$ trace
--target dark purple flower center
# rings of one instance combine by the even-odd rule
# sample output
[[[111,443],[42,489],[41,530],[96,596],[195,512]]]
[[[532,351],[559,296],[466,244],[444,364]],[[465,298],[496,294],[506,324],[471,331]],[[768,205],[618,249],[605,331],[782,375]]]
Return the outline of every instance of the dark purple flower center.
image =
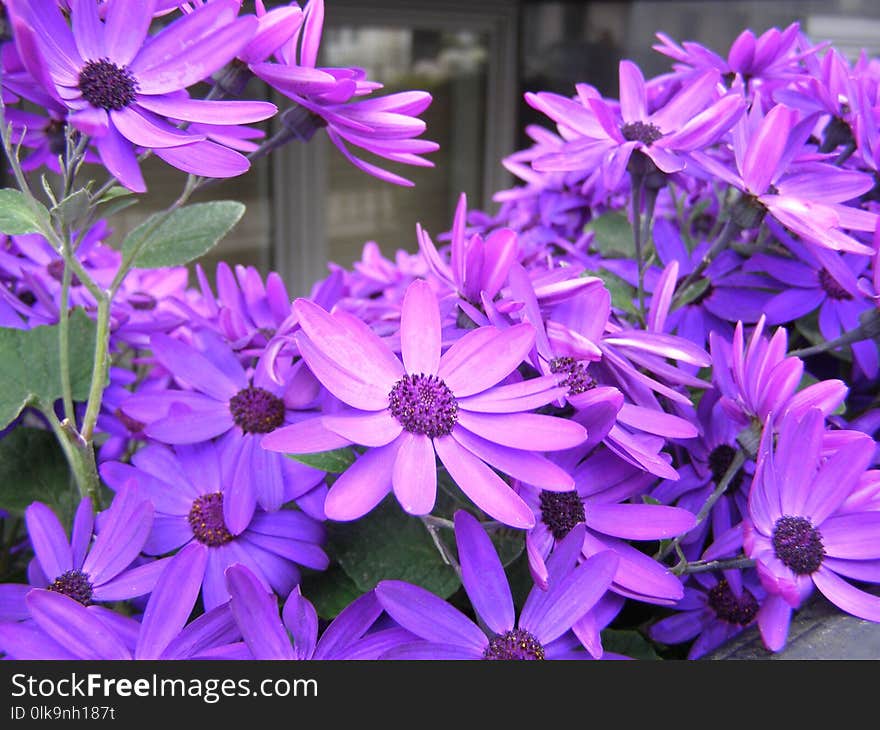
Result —
[[[521,629],[514,629],[498,635],[491,639],[483,655],[483,659],[488,660],[545,660],[544,646],[530,633]]]
[[[249,386],[232,397],[229,402],[229,408],[235,423],[246,433],[267,433],[271,432],[283,424],[286,410],[283,400],[263,388]]]
[[[119,420],[128,431],[134,434],[139,434],[143,431],[145,424],[129,416],[122,411],[121,408],[117,408],[114,412],[114,416]]]
[[[157,305],[157,301],[155,297],[145,292],[135,292],[127,297],[128,304],[134,309],[140,311],[151,311],[155,309]]]
[[[663,135],[660,129],[654,124],[641,121],[637,121],[624,124],[621,128],[621,135],[628,141],[639,141],[646,145],[650,145],[660,139]]]
[[[782,516],[775,524],[771,539],[777,558],[798,575],[806,575],[811,574],[819,568],[825,556],[825,552],[820,533],[806,518],[798,516]]]
[[[576,525],[585,521],[585,514],[583,502],[576,491],[558,492],[542,490],[540,497],[541,516],[543,521],[557,540],[562,540]]]
[[[725,474],[732,464],[737,452],[735,448],[726,444],[721,444],[714,449],[710,454],[708,460],[708,464],[711,471],[713,482],[717,485],[721,483]],[[742,484],[744,477],[744,473],[741,468],[733,477],[727,488],[732,491],[738,489]]]
[[[568,356],[554,358],[550,361],[549,365],[551,373],[562,373],[566,376],[559,384],[569,388],[568,395],[576,395],[584,392],[595,386],[593,379],[586,373],[586,367],[583,362],[577,361],[573,358]]]
[[[758,611],[759,605],[754,595],[743,586],[741,597],[737,598],[726,580],[722,579],[708,592],[708,603],[718,618],[728,623],[745,626],[752,622]]]
[[[822,268],[818,274],[819,282],[822,288],[830,298],[844,301],[853,299],[852,295],[838,283],[826,269]]]
[[[64,267],[65,265],[63,259],[57,259],[50,262],[46,265],[46,271],[55,281],[62,282],[63,280]],[[74,274],[71,279],[71,286],[76,287],[81,285],[81,280]]]
[[[86,574],[78,570],[70,570],[55,579],[47,588],[50,591],[57,592],[67,596],[75,600],[85,606],[90,605],[93,592],[93,587]]]
[[[83,96],[92,106],[109,110],[120,110],[130,105],[135,100],[136,82],[134,77],[125,66],[121,68],[107,58],[88,61],[79,74],[78,85]]]
[[[431,438],[436,438],[448,435],[457,422],[458,404],[453,394],[445,382],[434,375],[415,374],[403,376],[393,387],[389,395],[391,413],[406,430],[412,433],[425,435]]]
[[[196,540],[210,547],[215,547],[231,542],[234,538],[226,526],[223,515],[223,493],[217,492],[200,496],[193,503],[188,516],[188,520]]]

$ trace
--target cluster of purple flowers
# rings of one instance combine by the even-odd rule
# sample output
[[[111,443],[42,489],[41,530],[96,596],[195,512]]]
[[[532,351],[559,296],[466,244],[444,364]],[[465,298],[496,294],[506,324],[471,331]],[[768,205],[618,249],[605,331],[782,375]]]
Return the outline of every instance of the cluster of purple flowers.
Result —
[[[292,300],[278,274],[219,264],[212,279],[197,265],[195,288],[183,268],[131,271],[112,300],[109,345],[114,358],[98,424],[98,472],[113,496],[101,512],[83,499],[68,530],[47,505],[36,501],[24,512],[26,579],[0,585],[0,650],[7,658],[154,659],[622,659],[602,644],[615,628],[631,628],[632,605],[651,608],[638,627],[660,653],[698,658],[753,624],[773,652],[784,648],[791,616],[816,590],[846,613],[880,622],[880,475],[878,402],[880,66],[866,55],[851,63],[833,48],[812,43],[795,26],[739,35],[726,59],[695,43],[677,44],[662,33],[657,50],[674,60],[671,72],[647,81],[635,63],[621,61],[619,100],[581,83],[570,98],[543,91],[525,97],[556,129],[530,128],[535,145],[503,160],[524,183],[496,195],[497,213],[469,210],[463,194],[447,233],[413,232],[418,252],[386,259],[372,243],[351,271],[336,267],[305,296]],[[3,52],[3,103],[44,106],[46,117],[9,107],[15,140],[34,150],[28,164],[52,166],[75,130],[88,154],[131,190],[144,190],[137,157],[147,150],[194,175],[223,177],[247,170],[248,125],[276,113],[266,102],[231,100],[255,74],[295,102],[280,134],[307,140],[320,126],[355,165],[392,183],[407,181],[351,154],[348,143],[392,161],[418,165],[437,146],[421,140],[424,91],[369,98],[377,86],[359,70],[317,67],[324,9],[318,0],[242,15],[236,0],[180,3],[75,0],[57,5],[16,0],[7,4],[16,39]],[[388,576],[322,623],[302,581],[338,565],[327,547],[327,524],[366,520],[382,502],[426,527],[462,585],[456,606],[423,587]],[[4,236],[0,252],[0,326],[22,330],[59,321],[64,306],[95,314],[95,298],[75,280],[61,293],[62,255],[39,234]],[[103,289],[111,285],[122,255],[104,244],[109,227],[100,220],[83,232],[76,260]],[[529,589],[519,596],[493,538],[499,530],[516,535]],[[185,88],[210,78],[210,98],[192,99]],[[614,236],[623,220],[633,242]],[[165,27],[148,36],[155,14]],[[328,453],[346,465],[331,471]]]

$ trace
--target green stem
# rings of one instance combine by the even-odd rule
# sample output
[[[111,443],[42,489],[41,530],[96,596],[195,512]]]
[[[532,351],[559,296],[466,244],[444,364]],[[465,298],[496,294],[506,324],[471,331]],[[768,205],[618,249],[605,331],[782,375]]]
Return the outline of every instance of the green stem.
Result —
[[[59,421],[51,406],[36,400],[34,406],[40,410],[47,420],[66,458],[82,498],[89,498],[97,511],[101,508],[100,499],[100,481],[97,470],[93,446],[85,440],[68,420]]]
[[[72,270],[65,262],[62,278],[62,286],[59,310],[59,358],[63,405],[66,419],[75,425],[76,421],[70,373],[69,347],[70,343],[69,330],[69,295],[72,279]],[[65,250],[65,261],[68,254]]]
[[[880,336],[880,310],[875,309],[867,311],[859,325],[855,329],[851,330],[832,340],[809,347],[791,351],[788,355],[804,358],[858,342]]]
[[[754,567],[756,563],[755,559],[750,559],[743,556],[741,557],[721,560],[699,561],[688,563],[682,567],[677,567],[671,571],[678,575],[698,573],[731,569],[741,569]]]
[[[676,287],[678,293],[674,299],[671,308],[675,308],[680,302],[680,294],[686,291],[691,284],[700,279],[702,275],[718,254],[722,252],[736,237],[743,229],[730,217],[721,232],[710,247],[705,253],[696,267],[684,280],[681,284]]]
[[[110,314],[110,298],[105,296],[98,303],[96,318],[96,337],[91,380],[86,412],[82,424],[81,436],[91,448],[95,428],[101,405],[104,389],[106,385],[105,379],[109,364]]]
[[[713,506],[727,490],[734,477],[745,462],[745,455],[741,450],[737,450],[732,461],[721,480],[701,508],[696,517],[695,527],[700,525],[708,516]],[[675,539],[653,557],[658,560],[663,559],[674,550],[680,550],[680,544],[684,534]]]
[[[637,267],[637,290],[638,310],[640,317],[644,322],[644,273],[642,247],[642,232],[641,209],[643,176],[632,174],[632,220],[633,236]]]

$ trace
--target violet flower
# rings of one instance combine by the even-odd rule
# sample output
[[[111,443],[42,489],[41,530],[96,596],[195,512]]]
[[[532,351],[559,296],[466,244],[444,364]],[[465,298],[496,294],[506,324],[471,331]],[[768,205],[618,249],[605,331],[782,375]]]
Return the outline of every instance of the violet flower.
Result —
[[[298,510],[286,509],[273,512],[255,511],[246,521],[234,512],[237,524],[245,523],[243,527],[233,528],[225,518],[225,508],[230,494],[239,486],[235,480],[235,465],[221,449],[210,441],[194,446],[179,445],[173,450],[155,444],[139,450],[132,458],[132,465],[106,461],[99,471],[111,489],[133,479],[154,504],[156,517],[153,528],[142,550],[149,555],[164,555],[191,543],[199,543],[207,547],[207,561],[202,570],[203,602],[207,611],[226,602],[228,597],[223,571],[233,563],[245,563],[269,588],[285,596],[301,579],[297,564],[317,570],[325,570],[330,561],[320,545],[324,539],[324,529],[320,523]]]
[[[239,124],[264,120],[278,111],[274,105],[265,102],[192,100],[184,90],[203,79],[235,57],[257,30],[256,17],[235,18],[239,3],[234,0],[218,0],[172,22],[145,43],[157,1],[116,0],[108,6],[104,23],[93,0],[71,0],[70,26],[55,3],[20,0],[13,5],[17,33],[24,23],[34,36],[54,87],[50,90],[69,110],[68,122],[93,140],[103,164],[122,184],[139,193],[146,189],[136,156],[137,149],[149,149],[170,164],[192,174],[224,178],[244,173],[250,162],[239,153],[172,124],[167,119],[214,124]]]
[[[876,444],[869,436],[852,430],[835,433],[834,448],[829,450],[825,440],[825,426],[822,412],[814,408],[800,414],[789,412],[777,423],[778,436],[774,445],[774,429],[766,425],[758,457],[758,466],[749,499],[749,518],[742,529],[745,555],[756,560],[758,575],[769,595],[758,613],[758,624],[766,647],[779,652],[786,642],[791,615],[811,593],[814,586],[841,610],[869,621],[880,622],[880,597],[859,590],[845,579],[880,583],[880,511],[850,501],[873,458]]]
[[[508,580],[491,540],[475,517],[461,510],[455,513],[455,532],[464,588],[478,617],[489,633],[457,609],[425,589],[402,581],[384,580],[375,589],[379,602],[398,623],[421,639],[389,650],[382,659],[529,660],[591,658],[588,653],[575,651],[564,635],[599,601],[609,586],[617,565],[617,556],[608,550],[576,565],[583,535],[581,526],[573,529],[552,554],[548,563],[550,582],[546,591],[536,586],[532,588],[517,620]]]
[[[350,407],[348,411],[319,418],[324,438],[313,420],[278,429],[262,438],[263,447],[272,451],[303,453],[325,450],[352,443],[370,447],[330,488],[324,508],[329,520],[354,520],[372,510],[391,489],[405,511],[419,516],[433,510],[437,486],[436,456],[472,502],[496,519],[516,527],[532,527],[535,518],[520,497],[490,467],[549,489],[571,489],[571,477],[538,453],[574,447],[586,438],[586,430],[572,421],[529,412],[560,397],[557,375],[504,385],[497,385],[515,370],[534,343],[534,329],[526,323],[503,330],[487,326],[468,333],[441,355],[440,316],[437,301],[428,283],[415,280],[404,296],[400,333],[402,360],[361,321],[341,311],[330,314],[308,300],[298,299],[294,304],[302,331],[294,336],[300,353],[325,388]]]
[[[183,549],[179,554],[167,561],[147,604],[141,622],[94,606],[86,607],[65,595],[37,589],[30,591],[26,600],[34,622],[0,623],[0,649],[6,652],[6,659],[124,660],[252,659],[246,646],[238,640],[240,635],[227,603],[208,611],[187,624],[196,602],[208,552],[204,546],[194,544]]]
[[[154,334],[150,341],[154,357],[178,381],[192,390],[152,391],[134,395],[125,402],[122,412],[145,425],[143,432],[149,438],[169,444],[195,444],[219,437],[219,446],[226,460],[234,466],[236,488],[228,495],[224,506],[225,520],[232,532],[240,532],[248,523],[257,504],[267,511],[277,511],[285,502],[306,494],[323,480],[323,472],[263,450],[258,446],[262,436],[306,416],[295,409],[302,407],[296,381],[285,378],[291,368],[288,358],[273,362],[274,374],[269,372],[267,356],[258,360],[252,375],[240,364],[235,353],[215,333],[205,330],[196,335],[194,344],[190,345],[163,334]]]
[[[17,620],[29,616],[23,599],[34,586],[67,596],[85,606],[100,602],[118,601],[150,593],[163,566],[162,561],[153,561],[137,567],[131,567],[148,538],[153,525],[153,506],[134,485],[124,484],[109,507],[101,516],[103,520],[97,538],[92,542],[95,515],[90,499],[82,499],[77,510],[69,540],[57,517],[47,505],[36,501],[28,507],[25,513],[26,524],[35,556],[28,569],[29,587],[10,584],[0,585],[0,619]]]
[[[226,580],[231,598],[230,607],[244,640],[256,660],[366,660],[377,659],[386,651],[402,643],[417,638],[402,628],[390,628],[369,632],[384,611],[371,590],[351,603],[326,627],[318,640],[318,617],[312,604],[302,596],[298,585],[289,595],[279,618],[277,598],[265,588],[256,576],[243,565],[235,564],[226,569]]]

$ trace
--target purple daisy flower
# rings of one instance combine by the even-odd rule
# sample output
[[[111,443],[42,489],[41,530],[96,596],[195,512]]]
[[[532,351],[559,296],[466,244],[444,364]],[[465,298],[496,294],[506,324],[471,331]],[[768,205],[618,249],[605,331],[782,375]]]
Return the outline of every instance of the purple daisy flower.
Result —
[[[385,653],[382,659],[529,660],[590,658],[588,653],[574,651],[566,636],[575,623],[592,609],[608,589],[618,561],[615,554],[608,550],[577,565],[583,527],[574,528],[560,544],[547,563],[551,581],[546,591],[536,586],[531,589],[517,621],[508,580],[491,540],[477,520],[467,512],[459,511],[455,515],[455,533],[462,573],[462,583],[476,613],[486,630],[455,608],[425,589],[402,581],[381,581],[375,589],[379,602],[400,625],[419,637],[419,641],[404,644]]]
[[[818,309],[818,324],[821,335],[827,340],[834,340],[844,332],[855,330],[859,325],[859,315],[875,306],[859,288],[858,279],[868,268],[871,260],[867,257],[851,254],[841,254],[816,247],[805,247],[774,226],[773,233],[794,256],[784,256],[759,253],[751,257],[743,269],[764,272],[783,285],[783,289],[764,305],[767,324],[783,324],[800,318]],[[869,339],[851,344],[854,359],[863,373],[872,380],[880,369],[877,343]]]
[[[90,499],[82,499],[75,515],[70,540],[55,514],[44,503],[34,502],[25,510],[25,520],[35,556],[28,569],[29,586],[8,584],[0,586],[0,620],[26,619],[29,614],[24,601],[27,594],[34,586],[65,595],[85,606],[95,603],[123,600],[150,593],[163,566],[161,561],[153,561],[137,567],[131,567],[146,543],[153,525],[153,506],[131,483],[122,486],[111,505],[101,516],[101,529],[92,543],[95,516]]]
[[[576,525],[584,524],[582,547],[585,558],[610,549],[618,555],[619,561],[610,589],[624,596],[651,603],[668,604],[682,597],[681,583],[666,567],[632,546],[629,541],[651,541],[676,537],[688,532],[697,524],[694,513],[683,508],[629,501],[648,491],[654,477],[620,459],[608,450],[600,450],[579,464],[577,454],[565,453],[560,458],[564,467],[569,467],[575,479],[575,489],[568,492],[550,492],[520,483],[520,494],[535,512],[536,526],[526,534],[526,548],[531,573],[537,584],[546,589],[549,579],[547,560]]]
[[[329,624],[318,640],[318,617],[312,604],[302,596],[298,585],[289,595],[279,618],[277,600],[245,566],[236,564],[226,569],[226,580],[231,598],[230,607],[246,644],[256,660],[366,660],[377,659],[386,651],[402,643],[412,641],[418,638],[404,629],[390,628],[369,632],[384,611],[371,590],[351,603]]]
[[[371,448],[332,484],[324,509],[330,520],[354,520],[372,510],[391,489],[405,511],[419,516],[433,510],[437,486],[436,456],[468,497],[485,512],[508,525],[529,528],[535,519],[523,500],[490,467],[549,489],[571,489],[571,477],[538,452],[566,449],[585,441],[586,429],[573,421],[529,412],[558,398],[562,393],[556,374],[506,385],[498,385],[514,371],[532,347],[535,329],[525,323],[502,330],[489,326],[470,331],[441,355],[440,315],[436,297],[428,284],[420,280],[411,283],[404,296],[400,333],[402,362],[386,343],[359,320],[341,311],[330,314],[308,300],[298,299],[294,304],[302,331],[295,336],[300,353],[327,390],[351,408],[343,413],[322,416],[319,422],[330,438],[319,438],[313,420],[282,428],[262,438],[265,449],[290,453],[321,451],[351,442]]]
[[[213,332],[204,330],[194,334],[192,346],[164,334],[152,335],[151,346],[155,359],[179,382],[191,389],[135,394],[123,406],[124,415],[146,424],[142,432],[148,437],[167,444],[195,444],[217,438],[225,460],[234,470],[235,489],[228,495],[224,507],[226,523],[233,532],[240,532],[248,523],[257,503],[266,511],[276,511],[286,502],[304,495],[315,488],[324,478],[323,472],[261,449],[258,442],[266,434],[306,417],[295,409],[303,406],[297,379],[287,380],[292,367],[289,358],[275,358],[269,371],[269,358],[265,355],[258,360],[252,374],[241,365],[236,353]]]
[[[148,555],[163,555],[195,542],[207,547],[207,561],[202,572],[203,602],[207,611],[225,602],[228,597],[223,571],[230,565],[242,562],[256,574],[267,588],[286,596],[301,577],[296,564],[319,570],[325,570],[330,561],[320,545],[324,538],[323,525],[302,512],[288,509],[271,512],[256,511],[245,520],[235,514],[237,524],[245,523],[243,528],[232,528],[225,516],[230,493],[238,487],[235,470],[220,448],[210,441],[194,446],[178,446],[173,450],[155,444],[139,450],[132,458],[132,465],[106,461],[99,471],[111,489],[129,480],[134,480],[155,505],[156,516],[153,529],[142,550]]]
[[[743,542],[746,555],[756,560],[757,573],[769,595],[758,614],[758,622],[765,644],[773,651],[780,651],[785,645],[792,611],[799,607],[815,586],[827,599],[846,612],[867,620],[880,622],[880,598],[856,588],[844,578],[875,583],[880,582],[880,511],[848,501],[875,455],[875,442],[868,436],[856,431],[840,431],[835,434],[835,445],[830,454],[825,439],[825,424],[822,412],[814,408],[801,415],[789,412],[780,419],[775,444],[769,424],[765,429],[758,457],[758,467],[749,499],[749,519],[744,523]]]
[[[432,103],[432,95],[423,91],[410,91],[391,94],[379,98],[355,99],[381,87],[379,83],[367,81],[363,70],[352,68],[315,68],[323,29],[324,13],[324,0],[309,0],[303,12],[304,20],[301,29],[297,29],[291,40],[276,52],[279,63],[263,62],[249,64],[252,72],[299,105],[281,115],[292,136],[308,140],[319,128],[324,127],[330,140],[354,166],[382,180],[404,186],[413,186],[411,181],[356,156],[346,147],[348,143],[389,161],[421,167],[432,167],[434,163],[421,157],[440,148],[435,142],[415,138],[424,132],[427,125],[417,117]]]
[[[722,394],[722,405],[730,418],[746,427],[754,419],[763,424],[770,413],[780,416],[787,411],[803,412],[812,407],[818,407],[827,415],[834,411],[845,399],[848,389],[844,382],[837,379],[822,381],[798,390],[803,375],[804,363],[797,357],[786,357],[787,345],[787,331],[780,326],[769,340],[762,336],[766,319],[762,314],[746,346],[742,322],[737,322],[732,343],[728,343],[714,333],[710,333],[710,347],[713,364],[713,379]]]
[[[762,601],[767,594],[755,576],[743,579],[737,589],[724,577],[719,577],[711,573],[702,573],[695,576],[696,584],[684,587],[684,597],[672,607],[680,612],[654,623],[649,629],[649,635],[652,640],[666,644],[677,644],[694,640],[687,654],[687,659],[697,659],[731,639],[755,622]]]
[[[170,23],[154,37],[146,39],[156,6],[155,0],[118,0],[108,5],[105,22],[101,20],[95,0],[71,0],[70,26],[55,3],[21,0],[13,5],[18,19],[31,27],[54,88],[49,90],[69,109],[69,123],[93,140],[103,164],[122,184],[139,193],[146,190],[136,157],[137,148],[151,149],[169,164],[196,175],[227,177],[241,174],[250,167],[244,155],[170,123],[168,119],[213,124],[240,124],[264,120],[277,112],[276,106],[265,102],[192,100],[184,90],[205,78],[234,58],[256,32],[258,23],[255,17],[236,18],[239,4],[236,0],[218,0]]]
[[[568,142],[560,151],[533,160],[535,170],[555,172],[597,167],[601,170],[601,188],[612,194],[619,186],[634,152],[642,153],[660,172],[668,174],[680,172],[685,168],[685,159],[680,154],[708,147],[722,137],[744,111],[741,95],[731,94],[717,99],[718,72],[709,71],[700,75],[664,104],[649,112],[649,100],[645,80],[638,66],[630,61],[622,60],[619,67],[620,83],[620,107],[603,99],[596,89],[585,84],[578,84],[576,102],[548,92],[527,93],[525,99],[532,107],[548,115],[562,129],[566,129]]]
[[[865,173],[843,169],[829,163],[797,161],[813,128],[814,117],[801,118],[797,111],[777,103],[765,116],[759,103],[753,103],[750,112],[735,125],[733,136],[734,170],[714,157],[700,151],[689,152],[689,158],[711,178],[722,181],[745,193],[742,218],[755,226],[767,214],[811,244],[829,249],[869,255],[874,251],[842,229],[873,232],[877,224],[877,214],[844,204],[874,188],[874,179]]]
[[[186,547],[177,555],[167,561],[148,601],[141,622],[94,606],[85,607],[67,596],[43,590],[31,590],[26,599],[34,622],[0,624],[0,649],[6,652],[6,659],[73,660],[132,660],[251,659],[250,653],[244,644],[227,603],[205,613],[187,624],[196,602],[207,558],[205,546],[195,544]]]

